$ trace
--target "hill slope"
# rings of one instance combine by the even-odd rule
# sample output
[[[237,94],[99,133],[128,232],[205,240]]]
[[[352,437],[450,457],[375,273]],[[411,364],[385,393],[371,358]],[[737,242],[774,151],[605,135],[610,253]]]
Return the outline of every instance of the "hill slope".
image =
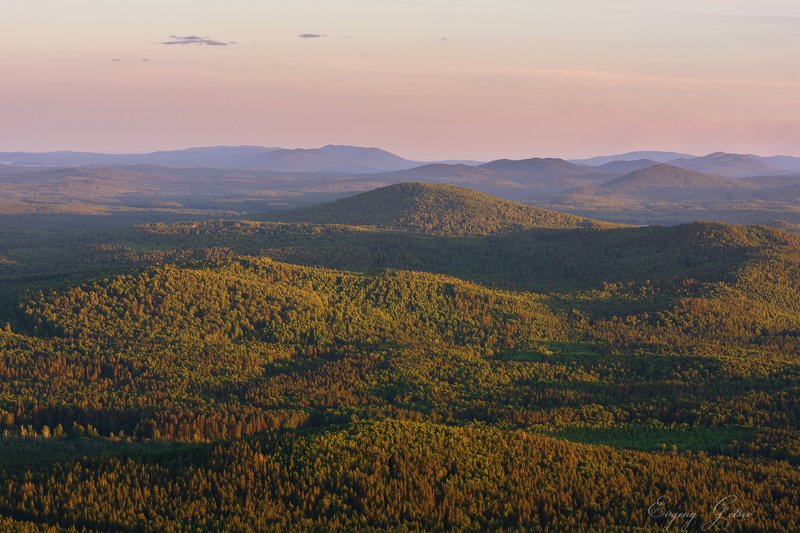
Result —
[[[333,202],[280,214],[278,219],[286,221],[372,226],[389,229],[441,235],[474,235],[511,232],[534,228],[577,228],[610,227],[610,224],[521,204],[458,187],[448,185],[415,183],[403,183],[385,187]]]

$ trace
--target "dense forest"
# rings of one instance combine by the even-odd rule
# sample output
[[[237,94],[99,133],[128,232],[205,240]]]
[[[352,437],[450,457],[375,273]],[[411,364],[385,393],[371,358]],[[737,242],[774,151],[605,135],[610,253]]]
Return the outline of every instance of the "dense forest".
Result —
[[[706,223],[664,227],[622,227],[530,208],[450,187],[394,186],[317,208],[287,212],[283,220],[97,221],[7,217],[0,227],[0,529],[13,531],[62,530],[180,531],[301,530],[681,530],[790,531],[800,520],[800,238],[773,228]]]

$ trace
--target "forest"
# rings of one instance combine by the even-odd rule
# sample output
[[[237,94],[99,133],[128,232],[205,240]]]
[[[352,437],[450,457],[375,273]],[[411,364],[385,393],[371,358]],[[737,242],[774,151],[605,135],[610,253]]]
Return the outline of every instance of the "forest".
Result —
[[[790,531],[800,523],[800,237],[774,228],[709,222],[637,227],[606,223],[518,204],[446,185],[400,184],[328,204],[250,218],[119,215],[107,217],[3,215],[0,232],[0,529],[9,531],[486,530],[571,531]]]

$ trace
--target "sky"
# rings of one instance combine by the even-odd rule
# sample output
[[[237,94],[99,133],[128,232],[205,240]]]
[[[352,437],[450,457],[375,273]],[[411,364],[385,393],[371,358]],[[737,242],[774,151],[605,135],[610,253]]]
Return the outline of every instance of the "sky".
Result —
[[[331,143],[380,147],[416,160],[516,158],[546,156],[573,158],[638,150],[671,150],[701,155],[715,151],[800,156],[800,4],[795,0],[287,0],[0,0],[0,151],[75,150],[113,152],[139,152],[197,146],[248,144],[287,147],[315,147]]]

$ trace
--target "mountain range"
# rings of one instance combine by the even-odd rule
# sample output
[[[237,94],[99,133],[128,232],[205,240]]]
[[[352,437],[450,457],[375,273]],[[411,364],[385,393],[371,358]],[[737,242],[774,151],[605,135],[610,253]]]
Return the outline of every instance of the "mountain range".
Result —
[[[194,148],[145,154],[105,154],[70,152],[30,153],[0,153],[0,208],[5,213],[51,213],[106,214],[146,210],[175,213],[264,213],[311,204],[405,182],[418,182],[458,186],[520,202],[614,222],[641,224],[683,222],[700,218],[732,222],[768,224],[794,230],[800,223],[800,158],[785,156],[766,157],[718,152],[697,158],[671,152],[635,152],[574,162],[556,158],[501,159],[483,163],[455,161],[426,163],[405,159],[377,148],[330,145],[312,149],[291,149],[251,146]]]
[[[315,173],[363,173],[398,170],[418,166],[423,163],[405,159],[380,149],[335,145],[328,145],[320,148],[310,149],[292,149],[251,146],[224,146],[193,148],[171,151],[162,151],[143,154],[108,154],[70,151],[37,153],[15,152],[0,152],[0,162],[11,165],[55,167],[70,166],[123,165],[154,165],[174,167],[202,167],[224,169],[270,170],[288,172]]]
[[[747,177],[780,174],[790,172],[800,172],[800,157],[786,156],[781,155],[766,157],[750,154],[736,154],[721,152],[712,153],[705,156],[697,156],[672,152],[640,151],[608,156],[601,156],[585,159],[569,161],[576,164],[598,168],[611,164],[618,164],[624,162],[634,162],[638,160],[652,161],[654,163],[669,163],[675,166],[728,177]]]
[[[147,165],[187,168],[203,168],[270,171],[296,173],[342,174],[370,174],[413,169],[433,163],[456,167],[463,165],[502,172],[509,176],[522,176],[535,179],[558,177],[562,178],[584,176],[591,174],[615,174],[633,171],[657,163],[667,163],[687,169],[729,177],[747,177],[783,174],[789,172],[800,172],[800,157],[784,156],[767,157],[719,152],[700,157],[674,152],[642,151],[570,161],[556,158],[534,158],[519,160],[502,159],[488,162],[453,160],[433,162],[416,161],[403,158],[382,149],[339,145],[328,145],[318,148],[288,148],[249,146],[215,146],[137,154],[114,154],[65,151],[36,153],[26,152],[0,152],[0,164],[18,167],[67,167],[90,166]]]

